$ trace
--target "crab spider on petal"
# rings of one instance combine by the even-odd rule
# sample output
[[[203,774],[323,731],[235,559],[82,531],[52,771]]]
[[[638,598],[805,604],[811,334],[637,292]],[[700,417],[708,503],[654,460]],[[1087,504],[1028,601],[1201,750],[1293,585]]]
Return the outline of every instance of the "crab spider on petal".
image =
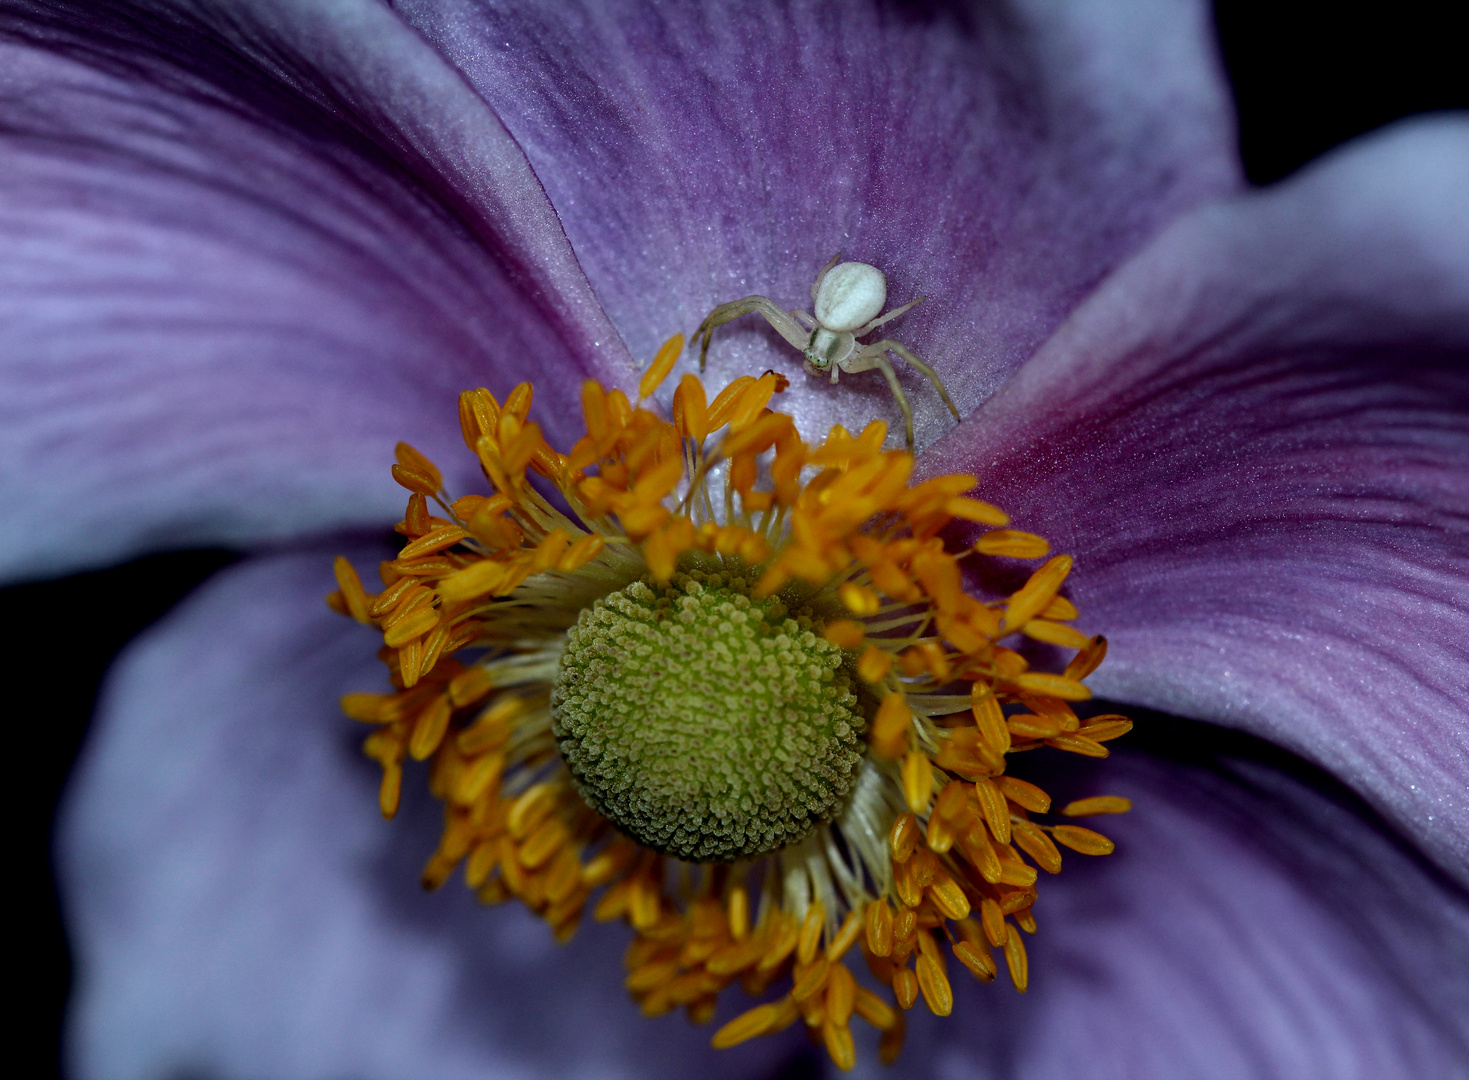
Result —
[[[904,345],[888,337],[866,345],[857,340],[920,303],[923,296],[882,315],[887,297],[886,276],[876,267],[860,262],[837,263],[839,253],[822,268],[811,288],[814,316],[798,309],[787,313],[764,296],[754,295],[715,307],[693,335],[696,342],[702,336],[699,370],[703,370],[714,328],[751,312],[759,313],[786,341],[803,353],[805,370],[814,375],[830,374],[830,382],[837,383],[840,371],[854,373],[877,369],[883,374],[904,417],[907,450],[914,451],[913,412],[887,353],[892,352],[928,378],[956,420],[961,417],[936,372]]]

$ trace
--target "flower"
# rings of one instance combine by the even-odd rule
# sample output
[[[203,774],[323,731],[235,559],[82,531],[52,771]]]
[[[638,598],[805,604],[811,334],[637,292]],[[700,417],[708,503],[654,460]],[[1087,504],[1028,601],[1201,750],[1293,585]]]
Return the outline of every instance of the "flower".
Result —
[[[839,248],[882,265],[898,289],[931,297],[904,325],[905,339],[941,371],[966,420],[956,430],[916,383],[920,475],[973,471],[987,498],[1079,560],[1071,595],[1114,645],[1093,685],[1112,697],[1262,733],[1332,770],[1414,845],[1406,851],[1291,771],[1247,761],[1222,770],[1118,752],[1109,770],[1148,811],[1122,820],[1119,855],[1058,888],[1027,1001],[958,998],[964,1033],[922,1030],[901,1067],[917,1071],[1146,1072],[1451,1075],[1465,1050],[1464,577],[1466,296],[1463,123],[1449,119],[1398,129],[1265,193],[1238,193],[1227,116],[1197,6],[769,9],[663,12],[596,6],[506,13],[478,6],[277,3],[223,11],[201,6],[7,7],[0,19],[5,57],[6,341],[11,572],[35,574],[201,539],[255,546],[257,557],[206,587],[120,664],[69,810],[62,851],[85,980],[74,1029],[77,1070],[109,1076],[181,1072],[282,1075],[759,1070],[786,1049],[758,1042],[710,1059],[703,1033],[621,1022],[629,1008],[583,969],[617,964],[610,938],[556,954],[538,930],[411,889],[418,856],[401,839],[433,811],[409,804],[390,834],[368,816],[376,783],[328,717],[340,692],[372,688],[356,641],[319,606],[326,552],[397,516],[379,476],[398,437],[448,463],[441,411],[462,388],[537,376],[547,433],[559,437],[585,377],[622,385],[666,335],[745,291],[799,299],[814,265]],[[835,389],[799,380],[788,391],[802,432],[860,426],[889,403],[854,377]],[[730,331],[711,364],[722,381],[779,364],[774,342]]]
[[[953,1012],[946,952],[982,982],[995,979],[997,949],[1017,991],[1028,989],[1028,956],[1020,931],[1036,932],[1037,869],[1061,871],[1060,845],[1091,856],[1113,852],[1110,838],[1065,819],[1127,812],[1128,799],[1103,795],[1066,802],[1053,825],[1051,795],[1009,771],[1008,756],[1047,747],[1103,759],[1132,721],[1112,713],[1081,720],[1069,703],[1090,697],[1082,681],[1105,659],[1106,641],[1070,627],[1079,612],[1059,593],[1074,560],[1053,555],[1004,599],[982,602],[963,590],[965,559],[1045,557],[1045,539],[1013,528],[1003,510],[963,495],[977,480],[961,473],[910,484],[912,453],[883,450],[887,425],[876,419],[855,438],[838,424],[821,445],[807,445],[789,416],[768,406],[790,383],[775,372],[737,378],[710,401],[697,375],[682,376],[667,421],[645,406],[684,348],[681,333],[668,340],[638,382],[638,405],[590,380],[582,388],[586,432],[564,456],[546,444],[529,415],[534,390],[520,383],[502,404],[484,387],[460,395],[459,423],[494,493],[450,498],[438,466],[402,442],[391,474],[411,495],[398,530],[408,541],[379,571],[384,589],[369,595],[351,562],[338,558],[330,607],[380,631],[393,692],[347,694],[343,711],[377,728],[363,748],[384,769],[378,804],[389,819],[401,804],[406,759],[429,762],[428,789],[445,805],[442,835],[422,874],[426,888],[439,888],[457,868],[485,904],[517,898],[569,941],[598,888],[594,919],[623,919],[634,929],[625,984],[650,1019],[682,1006],[695,1023],[709,1023],[732,982],[758,996],[789,975],[788,992],[722,1024],[711,1042],[722,1049],[805,1022],[840,1069],[854,1068],[853,1014],[881,1031],[880,1057],[891,1063],[904,1041],[903,1014],[856,982],[846,958],[857,951],[903,1011],[922,1000],[939,1017]],[[1005,639],[1074,649],[1062,672],[1039,671]],[[968,553],[946,552],[942,532],[959,521],[991,526]],[[551,484],[561,510],[530,482],[535,473]]]

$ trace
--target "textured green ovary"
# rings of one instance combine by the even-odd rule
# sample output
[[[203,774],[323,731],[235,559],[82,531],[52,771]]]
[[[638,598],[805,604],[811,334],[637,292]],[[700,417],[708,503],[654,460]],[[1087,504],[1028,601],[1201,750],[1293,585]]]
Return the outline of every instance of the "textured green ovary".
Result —
[[[586,800],[600,813],[644,846],[690,861],[725,862],[774,851],[794,842],[837,813],[861,762],[864,721],[842,665],[842,652],[811,629],[810,619],[793,619],[776,599],[750,600],[745,580],[727,575],[680,574],[665,588],[637,582],[585,609],[570,632],[552,696],[553,728],[561,752]]]

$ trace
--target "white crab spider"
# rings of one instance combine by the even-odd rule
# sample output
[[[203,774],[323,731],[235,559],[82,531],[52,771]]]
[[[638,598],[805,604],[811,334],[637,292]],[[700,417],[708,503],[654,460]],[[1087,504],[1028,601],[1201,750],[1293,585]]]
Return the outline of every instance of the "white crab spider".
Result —
[[[834,385],[841,371],[854,373],[876,369],[882,372],[904,417],[907,446],[911,453],[914,446],[912,409],[886,353],[893,352],[929,379],[957,421],[960,417],[942,382],[932,368],[899,342],[887,338],[865,345],[856,340],[922,302],[923,296],[880,316],[887,299],[887,277],[876,267],[856,261],[837,264],[838,254],[823,267],[810,289],[815,316],[799,310],[786,312],[764,296],[755,295],[720,305],[709,314],[694,335],[695,343],[703,335],[699,361],[702,372],[714,328],[753,311],[763,316],[782,337],[805,355],[804,368],[813,375],[829,374]]]

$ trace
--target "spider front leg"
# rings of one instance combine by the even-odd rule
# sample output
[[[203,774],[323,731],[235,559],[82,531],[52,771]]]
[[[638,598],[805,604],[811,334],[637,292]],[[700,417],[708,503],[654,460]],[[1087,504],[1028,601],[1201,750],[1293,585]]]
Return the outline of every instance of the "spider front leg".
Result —
[[[695,332],[693,340],[697,342],[702,335],[703,339],[700,351],[699,370],[704,372],[707,354],[714,329],[743,315],[754,312],[759,314],[790,344],[799,350],[805,348],[809,335],[790,315],[764,296],[754,295],[718,306],[708,315]]]

